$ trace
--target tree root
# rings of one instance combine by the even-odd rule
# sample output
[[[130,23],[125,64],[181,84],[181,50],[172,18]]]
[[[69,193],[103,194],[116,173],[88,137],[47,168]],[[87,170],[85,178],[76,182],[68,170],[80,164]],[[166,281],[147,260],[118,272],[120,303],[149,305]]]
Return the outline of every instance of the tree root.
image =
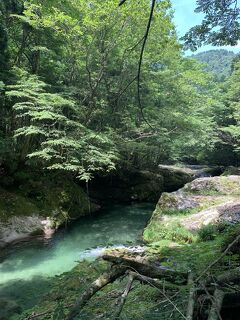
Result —
[[[195,284],[194,282],[193,275],[190,271],[188,278],[188,286],[190,287],[189,294],[189,298],[187,307],[186,318],[188,320],[192,320],[193,318],[194,313],[194,309],[196,294]]]

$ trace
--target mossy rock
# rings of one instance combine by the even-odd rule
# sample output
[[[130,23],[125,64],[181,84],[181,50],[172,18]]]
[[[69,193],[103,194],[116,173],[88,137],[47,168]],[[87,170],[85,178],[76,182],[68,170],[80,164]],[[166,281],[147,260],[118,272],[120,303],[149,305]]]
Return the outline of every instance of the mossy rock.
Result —
[[[24,179],[29,175],[23,172],[17,176],[20,183],[19,188],[21,194],[35,203],[43,216],[52,218],[52,219],[56,225],[60,225],[69,219],[76,219],[89,213],[96,210],[96,205],[90,203],[89,198],[80,186],[74,182],[71,178],[63,175],[49,173],[40,175],[36,173],[32,175],[30,179],[26,180]]]
[[[56,229],[68,221],[74,220],[86,215],[94,211],[98,208],[95,204],[90,203],[89,198],[80,186],[73,181],[70,177],[62,175],[49,173],[31,172],[22,171],[14,175],[15,185],[8,188],[0,187],[0,246],[4,246],[12,241],[17,241],[30,236],[35,236],[43,234],[45,230],[49,231],[49,228]]]
[[[115,202],[127,202],[135,200],[136,201],[157,201],[164,189],[163,186],[163,177],[159,174],[152,172],[148,171],[126,170],[121,170],[105,176],[96,177],[91,182],[90,180],[89,189],[92,197],[98,200],[105,202],[108,200]]]
[[[227,177],[217,177],[199,178],[189,183],[177,192],[169,193],[163,193],[158,203],[150,221],[144,232],[144,240],[149,243],[159,241],[163,239],[183,243],[189,243],[200,240],[204,234],[210,239],[215,238],[214,229],[209,227],[207,231],[200,231],[209,225],[230,224],[236,224],[240,222],[239,213],[240,204],[239,200],[240,180],[240,176],[229,176]],[[213,236],[209,235],[211,229],[212,229]]]
[[[40,214],[40,210],[38,206],[34,202],[22,195],[16,192],[9,191],[2,188],[0,188],[0,221],[2,222],[6,221],[10,218],[16,216],[25,216],[36,215]]]
[[[223,173],[222,176],[236,175],[240,175],[240,169],[239,167],[229,166],[231,167],[227,167]]]
[[[223,176],[217,177],[201,178],[197,179],[186,185],[185,186],[182,190],[184,192],[192,194],[213,195],[239,195],[240,193],[240,176],[234,175],[230,176]]]

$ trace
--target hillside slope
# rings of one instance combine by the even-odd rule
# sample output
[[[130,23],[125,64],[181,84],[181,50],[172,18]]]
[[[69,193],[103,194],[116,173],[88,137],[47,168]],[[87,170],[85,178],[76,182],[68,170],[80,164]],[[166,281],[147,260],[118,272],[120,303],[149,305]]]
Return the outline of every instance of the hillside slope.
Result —
[[[217,81],[224,81],[225,78],[230,75],[231,69],[231,65],[233,60],[236,55],[231,51],[226,50],[222,49],[217,49],[215,50],[211,50],[192,55],[193,58],[195,58],[201,62],[206,64],[204,68],[207,71],[213,72],[216,76]]]

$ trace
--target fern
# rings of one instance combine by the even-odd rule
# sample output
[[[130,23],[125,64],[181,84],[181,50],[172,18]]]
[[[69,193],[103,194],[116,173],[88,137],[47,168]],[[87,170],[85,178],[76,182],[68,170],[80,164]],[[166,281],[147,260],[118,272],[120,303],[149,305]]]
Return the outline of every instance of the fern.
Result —
[[[103,133],[99,134],[88,129],[80,122],[81,116],[80,107],[75,104],[69,99],[64,98],[60,94],[48,92],[48,86],[35,75],[30,75],[22,70],[16,69],[18,76],[18,80],[15,85],[8,85],[6,93],[7,97],[13,102],[13,108],[17,125],[14,132],[14,135],[21,154],[21,148],[27,148],[27,153],[24,155],[26,160],[28,159],[50,170],[61,170],[75,173],[78,178],[82,180],[89,180],[95,172],[113,170],[118,157],[116,149],[112,141]]]

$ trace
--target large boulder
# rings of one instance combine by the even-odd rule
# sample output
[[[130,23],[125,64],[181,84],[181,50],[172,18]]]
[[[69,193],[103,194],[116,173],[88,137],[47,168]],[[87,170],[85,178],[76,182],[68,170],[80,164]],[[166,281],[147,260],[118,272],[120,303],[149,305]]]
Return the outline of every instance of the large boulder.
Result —
[[[8,188],[0,186],[0,247],[4,247],[11,243],[23,240],[30,237],[42,235],[48,237],[52,235],[56,229],[67,221],[76,219],[96,210],[99,207],[90,202],[89,198],[82,188],[70,179],[57,176],[45,175],[38,175],[23,173],[14,176],[15,185]]]
[[[158,167],[158,172],[163,176],[164,180],[164,191],[170,192],[175,191],[183,187],[187,183],[197,178],[202,177],[206,177],[219,175],[223,172],[223,168],[215,166],[189,165],[163,165],[159,164]]]
[[[219,205],[213,206],[205,210],[203,210],[195,214],[193,214],[188,217],[184,218],[181,223],[187,229],[192,231],[201,229],[204,226],[211,224],[222,223],[235,224],[240,222],[240,200],[234,199],[236,200],[231,200],[223,203]]]
[[[190,232],[195,234],[207,225],[218,224],[233,224],[240,223],[240,176],[223,176],[219,177],[211,177],[199,178],[187,184],[181,189],[172,193],[163,193],[159,200],[151,220],[144,233],[145,240],[150,241],[161,240],[161,237],[166,234],[166,237],[177,236],[175,233],[177,228],[186,238],[191,238]]]

